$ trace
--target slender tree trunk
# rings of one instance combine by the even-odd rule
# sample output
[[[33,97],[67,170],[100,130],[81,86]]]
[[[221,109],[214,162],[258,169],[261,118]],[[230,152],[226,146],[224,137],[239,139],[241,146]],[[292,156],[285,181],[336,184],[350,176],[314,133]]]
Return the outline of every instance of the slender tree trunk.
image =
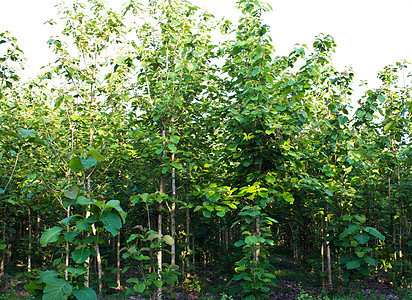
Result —
[[[69,260],[70,254],[69,241],[66,241],[66,251],[65,264],[66,268],[65,273],[65,279],[68,280],[68,272],[67,268],[69,267]],[[70,216],[70,206],[68,206],[67,211],[67,218],[71,217]],[[70,231],[70,227],[69,222],[68,222],[66,230],[68,232]]]
[[[120,252],[120,243],[121,239],[120,238],[120,231],[118,235],[117,234],[116,250],[117,268],[118,273],[117,274],[117,289],[121,290],[121,281],[120,274],[121,276]]]
[[[332,287],[332,271],[331,256],[330,247],[330,243],[328,240],[326,243],[327,267],[328,273],[328,286],[331,287]],[[328,211],[326,211],[325,226],[328,227],[329,219],[328,221],[329,216],[328,215]],[[326,237],[330,236],[328,235],[330,234],[326,234]]]
[[[324,254],[325,250],[324,229],[324,220],[322,217],[321,222],[321,263],[322,281],[322,288],[325,288],[325,275],[324,277],[325,271],[325,261]]]
[[[161,273],[162,269],[162,262],[163,258],[162,253],[162,249],[160,245],[157,254],[158,276],[158,280],[161,281],[162,279]],[[162,233],[162,205],[160,205],[158,217],[158,230],[159,240],[161,239]],[[161,300],[162,298],[162,286],[158,287],[157,292],[156,298],[157,300]]]
[[[27,268],[28,272],[31,272],[32,266],[32,234],[31,215],[31,211],[29,206],[28,211],[28,259]]]
[[[3,275],[4,277],[4,267],[6,256],[6,246],[3,250],[2,248],[2,256],[0,264],[0,279]],[[2,237],[2,244],[5,245],[6,243],[6,220],[3,216]]]
[[[173,239],[174,242],[171,246],[171,264],[174,265],[176,264],[176,245],[175,241],[176,223],[175,217],[176,211],[176,202],[175,202],[177,198],[176,191],[176,170],[173,166],[172,171],[172,197],[173,201],[171,207],[171,235]],[[174,163],[175,159],[175,155],[173,152],[171,158],[172,163]],[[172,125],[174,121],[174,120],[173,116],[172,119]]]
[[[163,259],[162,249],[159,245],[159,249],[157,253],[158,279],[160,282],[162,279],[161,275]],[[159,206],[158,221],[157,228],[158,226],[159,244],[160,244],[160,240],[162,236],[162,214],[163,206],[161,203]],[[161,195],[165,193],[165,178],[164,174],[161,174],[159,191],[160,195]],[[161,300],[162,298],[162,288],[161,286],[157,288],[156,297],[157,300]],[[166,127],[162,127],[161,130],[161,135],[164,141],[166,135],[165,128]],[[163,166],[165,155],[165,150],[163,150],[162,157],[162,164]]]

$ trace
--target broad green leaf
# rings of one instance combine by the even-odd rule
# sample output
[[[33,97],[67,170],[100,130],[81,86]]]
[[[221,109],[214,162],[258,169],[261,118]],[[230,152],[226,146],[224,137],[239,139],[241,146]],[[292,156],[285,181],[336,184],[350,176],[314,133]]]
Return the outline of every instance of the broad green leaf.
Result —
[[[162,237],[164,238],[162,239],[166,242],[165,243],[171,246],[174,244],[174,240],[170,235],[166,235]]]
[[[174,152],[178,151],[177,150],[177,146],[176,148],[175,144],[171,143],[167,145],[170,150]]]
[[[36,136],[36,134],[35,130],[28,130],[21,128],[20,128],[16,131],[18,131],[19,135],[23,137],[23,138],[34,137]]]
[[[180,140],[180,138],[181,137],[174,135],[170,137],[170,140],[173,142],[171,143],[178,144]]]
[[[88,249],[84,248],[81,248],[74,250],[71,254],[72,259],[77,263],[80,264],[85,262],[89,257],[91,253],[92,252]]]
[[[40,243],[43,247],[50,243],[56,242],[59,238],[60,233],[62,230],[62,228],[58,226],[56,226],[49,229],[45,230],[42,235],[40,241]]]
[[[127,213],[122,209],[120,205],[120,201],[118,200],[109,200],[104,206],[104,210],[108,209],[109,208],[113,208],[118,211],[124,223],[127,215]]]
[[[355,269],[359,267],[360,267],[361,263],[361,260],[355,260],[353,261],[348,261],[350,262],[346,263],[346,267],[348,270]]]
[[[189,62],[189,63],[186,64],[186,67],[189,72],[190,72],[194,69],[194,65],[193,64]]]
[[[72,170],[76,172],[83,169],[84,167],[82,163],[80,158],[78,157],[73,157],[69,162],[69,168]]]
[[[225,211],[219,211],[218,213],[217,211],[217,216],[222,217],[222,219],[225,215]]]
[[[251,74],[252,76],[253,77],[260,73],[261,69],[258,67],[256,67],[252,72]]]
[[[258,237],[254,235],[250,235],[252,236],[247,236],[245,239],[246,244],[251,245],[256,245],[258,242]]]
[[[31,143],[38,144],[38,145],[47,146],[47,142],[46,144],[44,141],[37,137],[31,137],[27,139],[29,140],[28,141]]]
[[[76,267],[68,267],[65,269],[69,272],[68,273],[75,275],[82,275],[87,273],[87,269],[83,266],[77,266],[79,267],[74,268]]]
[[[33,280],[28,283],[29,284],[24,285],[24,289],[30,294],[33,294],[37,291],[35,290],[39,290],[43,291],[45,286],[45,283],[40,283],[36,281]]]
[[[271,184],[272,183],[274,183],[276,179],[274,176],[270,175],[266,175],[265,178],[266,181]]]
[[[357,234],[353,237],[358,241],[358,243],[362,245],[367,243],[369,240],[369,235],[364,233],[362,234]]]
[[[99,162],[101,162],[105,159],[104,156],[103,156],[96,150],[91,150],[86,153],[86,155],[87,157],[92,156]]]
[[[91,168],[96,165],[98,161],[97,160],[96,158],[92,157],[91,157],[87,159],[81,159],[81,163],[84,167],[84,168],[88,169]]]
[[[78,233],[79,232],[65,232],[64,237],[66,241],[71,242],[74,240]]]
[[[70,283],[63,279],[55,279],[55,280],[47,282],[44,292],[42,300],[65,300],[71,295],[73,287]]]
[[[386,132],[392,127],[395,122],[393,120],[389,122],[384,126],[384,131]]]
[[[372,266],[376,266],[378,263],[378,261],[374,259],[373,258],[368,256],[369,257],[365,257],[364,260],[366,263]]]
[[[355,215],[354,218],[360,222],[362,224],[366,222],[366,216],[362,215],[361,216],[359,215]]]
[[[73,291],[73,295],[79,300],[97,300],[97,296],[94,290],[89,287],[84,287],[84,286],[79,289],[74,289]]]
[[[379,231],[374,228],[370,227],[366,227],[365,230],[366,231],[368,232],[375,237],[383,241],[385,240],[385,236],[382,235]]]
[[[281,195],[284,200],[291,204],[295,203],[294,202],[294,198],[292,194],[288,192],[286,192]]]
[[[7,244],[0,244],[0,250],[4,250],[7,246]]]
[[[381,105],[384,101],[385,103],[385,96],[383,95],[378,95],[377,99],[381,102]]]
[[[134,285],[133,288],[137,293],[143,293],[146,287],[143,283],[138,283]]]
[[[77,199],[77,203],[81,205],[86,206],[92,204],[96,202],[96,200],[90,199],[84,196],[79,196]]]
[[[71,191],[69,190],[65,190],[64,193],[65,197],[69,198],[70,199],[76,199],[78,194],[78,190],[75,188],[74,187]]]
[[[344,215],[342,219],[345,221],[350,221],[354,218],[352,216],[348,215]]]
[[[119,233],[121,228],[122,228],[122,223],[121,219],[117,214],[111,213],[104,213],[100,218],[103,224],[105,229],[109,231],[113,236],[115,236]]]
[[[43,283],[48,283],[49,281],[53,281],[57,279],[60,274],[60,273],[56,272],[58,271],[52,270],[48,270],[44,271],[40,271],[39,274],[40,281],[45,282]]]
[[[156,233],[150,233],[148,237],[147,236],[147,240],[152,241],[154,239],[159,238],[159,235]]]

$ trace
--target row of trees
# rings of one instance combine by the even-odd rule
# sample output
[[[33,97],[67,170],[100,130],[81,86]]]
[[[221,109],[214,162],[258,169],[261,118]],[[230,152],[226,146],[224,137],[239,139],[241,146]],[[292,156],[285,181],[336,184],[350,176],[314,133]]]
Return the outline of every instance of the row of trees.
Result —
[[[23,53],[8,33],[0,34],[0,157],[1,253],[0,276],[4,276],[8,266],[23,266],[38,277],[26,286],[27,290],[46,299],[66,299],[72,294],[78,299],[94,299],[109,287],[122,288],[124,273],[135,292],[157,299],[177,288],[177,281],[188,284],[195,269],[222,262],[224,255],[229,252],[236,257],[231,294],[252,299],[264,298],[276,282],[270,259],[271,248],[280,246],[290,249],[294,259],[309,262],[322,280],[324,286],[332,286],[335,279],[352,280],[385,271],[406,285],[411,275],[411,203],[410,199],[411,169],[409,139],[411,102],[405,62],[387,67],[379,74],[382,84],[378,90],[368,90],[353,108],[351,71],[340,72],[333,67],[332,57],[336,44],[331,36],[317,36],[311,48],[298,44],[288,56],[276,56],[261,14],[270,9],[258,0],[239,0],[236,5],[243,12],[237,26],[228,21],[217,22],[213,16],[185,1],[126,2],[122,13],[115,12],[97,0],[59,6],[59,14],[64,28],[61,35],[48,41],[55,58],[33,81],[22,82],[18,76]]]

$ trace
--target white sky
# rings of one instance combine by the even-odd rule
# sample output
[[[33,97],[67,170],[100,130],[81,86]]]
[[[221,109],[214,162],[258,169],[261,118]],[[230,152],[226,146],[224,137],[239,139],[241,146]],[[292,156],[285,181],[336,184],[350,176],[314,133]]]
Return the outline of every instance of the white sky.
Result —
[[[358,80],[368,80],[372,89],[378,86],[376,75],[385,65],[392,64],[403,59],[412,60],[412,21],[412,0],[347,0],[343,1],[325,0],[267,0],[274,10],[266,14],[264,22],[271,26],[271,36],[278,55],[284,55],[291,51],[295,43],[311,44],[317,34],[321,33],[330,34],[334,37],[338,45],[335,57],[335,66],[339,69],[343,69],[347,65],[352,67]],[[42,24],[46,21],[56,16],[54,6],[57,0],[0,0],[1,8],[0,31],[8,30],[19,39],[19,43],[28,58],[29,72],[33,73],[41,66],[49,61],[49,54],[46,42],[52,34],[49,26]],[[217,17],[226,17],[234,21],[238,18],[235,6],[235,0],[191,0],[195,4],[205,8],[211,12]],[[109,0],[117,7],[124,0]]]

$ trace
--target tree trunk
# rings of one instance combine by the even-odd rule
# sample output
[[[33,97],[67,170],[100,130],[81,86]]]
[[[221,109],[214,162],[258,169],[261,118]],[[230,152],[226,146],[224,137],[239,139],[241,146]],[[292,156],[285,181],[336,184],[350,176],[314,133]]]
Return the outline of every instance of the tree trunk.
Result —
[[[177,198],[176,191],[176,170],[173,166],[172,171],[172,197],[173,201],[171,207],[171,235],[173,239],[174,243],[171,246],[171,264],[174,265],[176,264],[176,244],[175,240],[176,224],[175,216],[176,212],[176,204],[175,202]],[[172,163],[174,163],[175,159],[175,155],[173,152],[171,158]],[[172,125],[174,121],[174,120],[173,116],[172,119]]]
[[[31,211],[29,206],[28,211],[28,257],[27,268],[28,272],[31,272],[32,266],[32,234],[31,215]]]
[[[117,236],[116,250],[117,266],[117,272],[118,270],[117,277],[117,289],[121,290],[121,280],[120,276],[121,272],[120,255],[120,231],[119,234]]]
[[[0,264],[0,279],[3,275],[4,277],[4,266],[6,257],[6,247],[4,246],[5,248],[3,249],[2,250],[2,256]],[[6,241],[6,219],[4,218],[3,217],[2,235],[2,244],[5,245]]]

